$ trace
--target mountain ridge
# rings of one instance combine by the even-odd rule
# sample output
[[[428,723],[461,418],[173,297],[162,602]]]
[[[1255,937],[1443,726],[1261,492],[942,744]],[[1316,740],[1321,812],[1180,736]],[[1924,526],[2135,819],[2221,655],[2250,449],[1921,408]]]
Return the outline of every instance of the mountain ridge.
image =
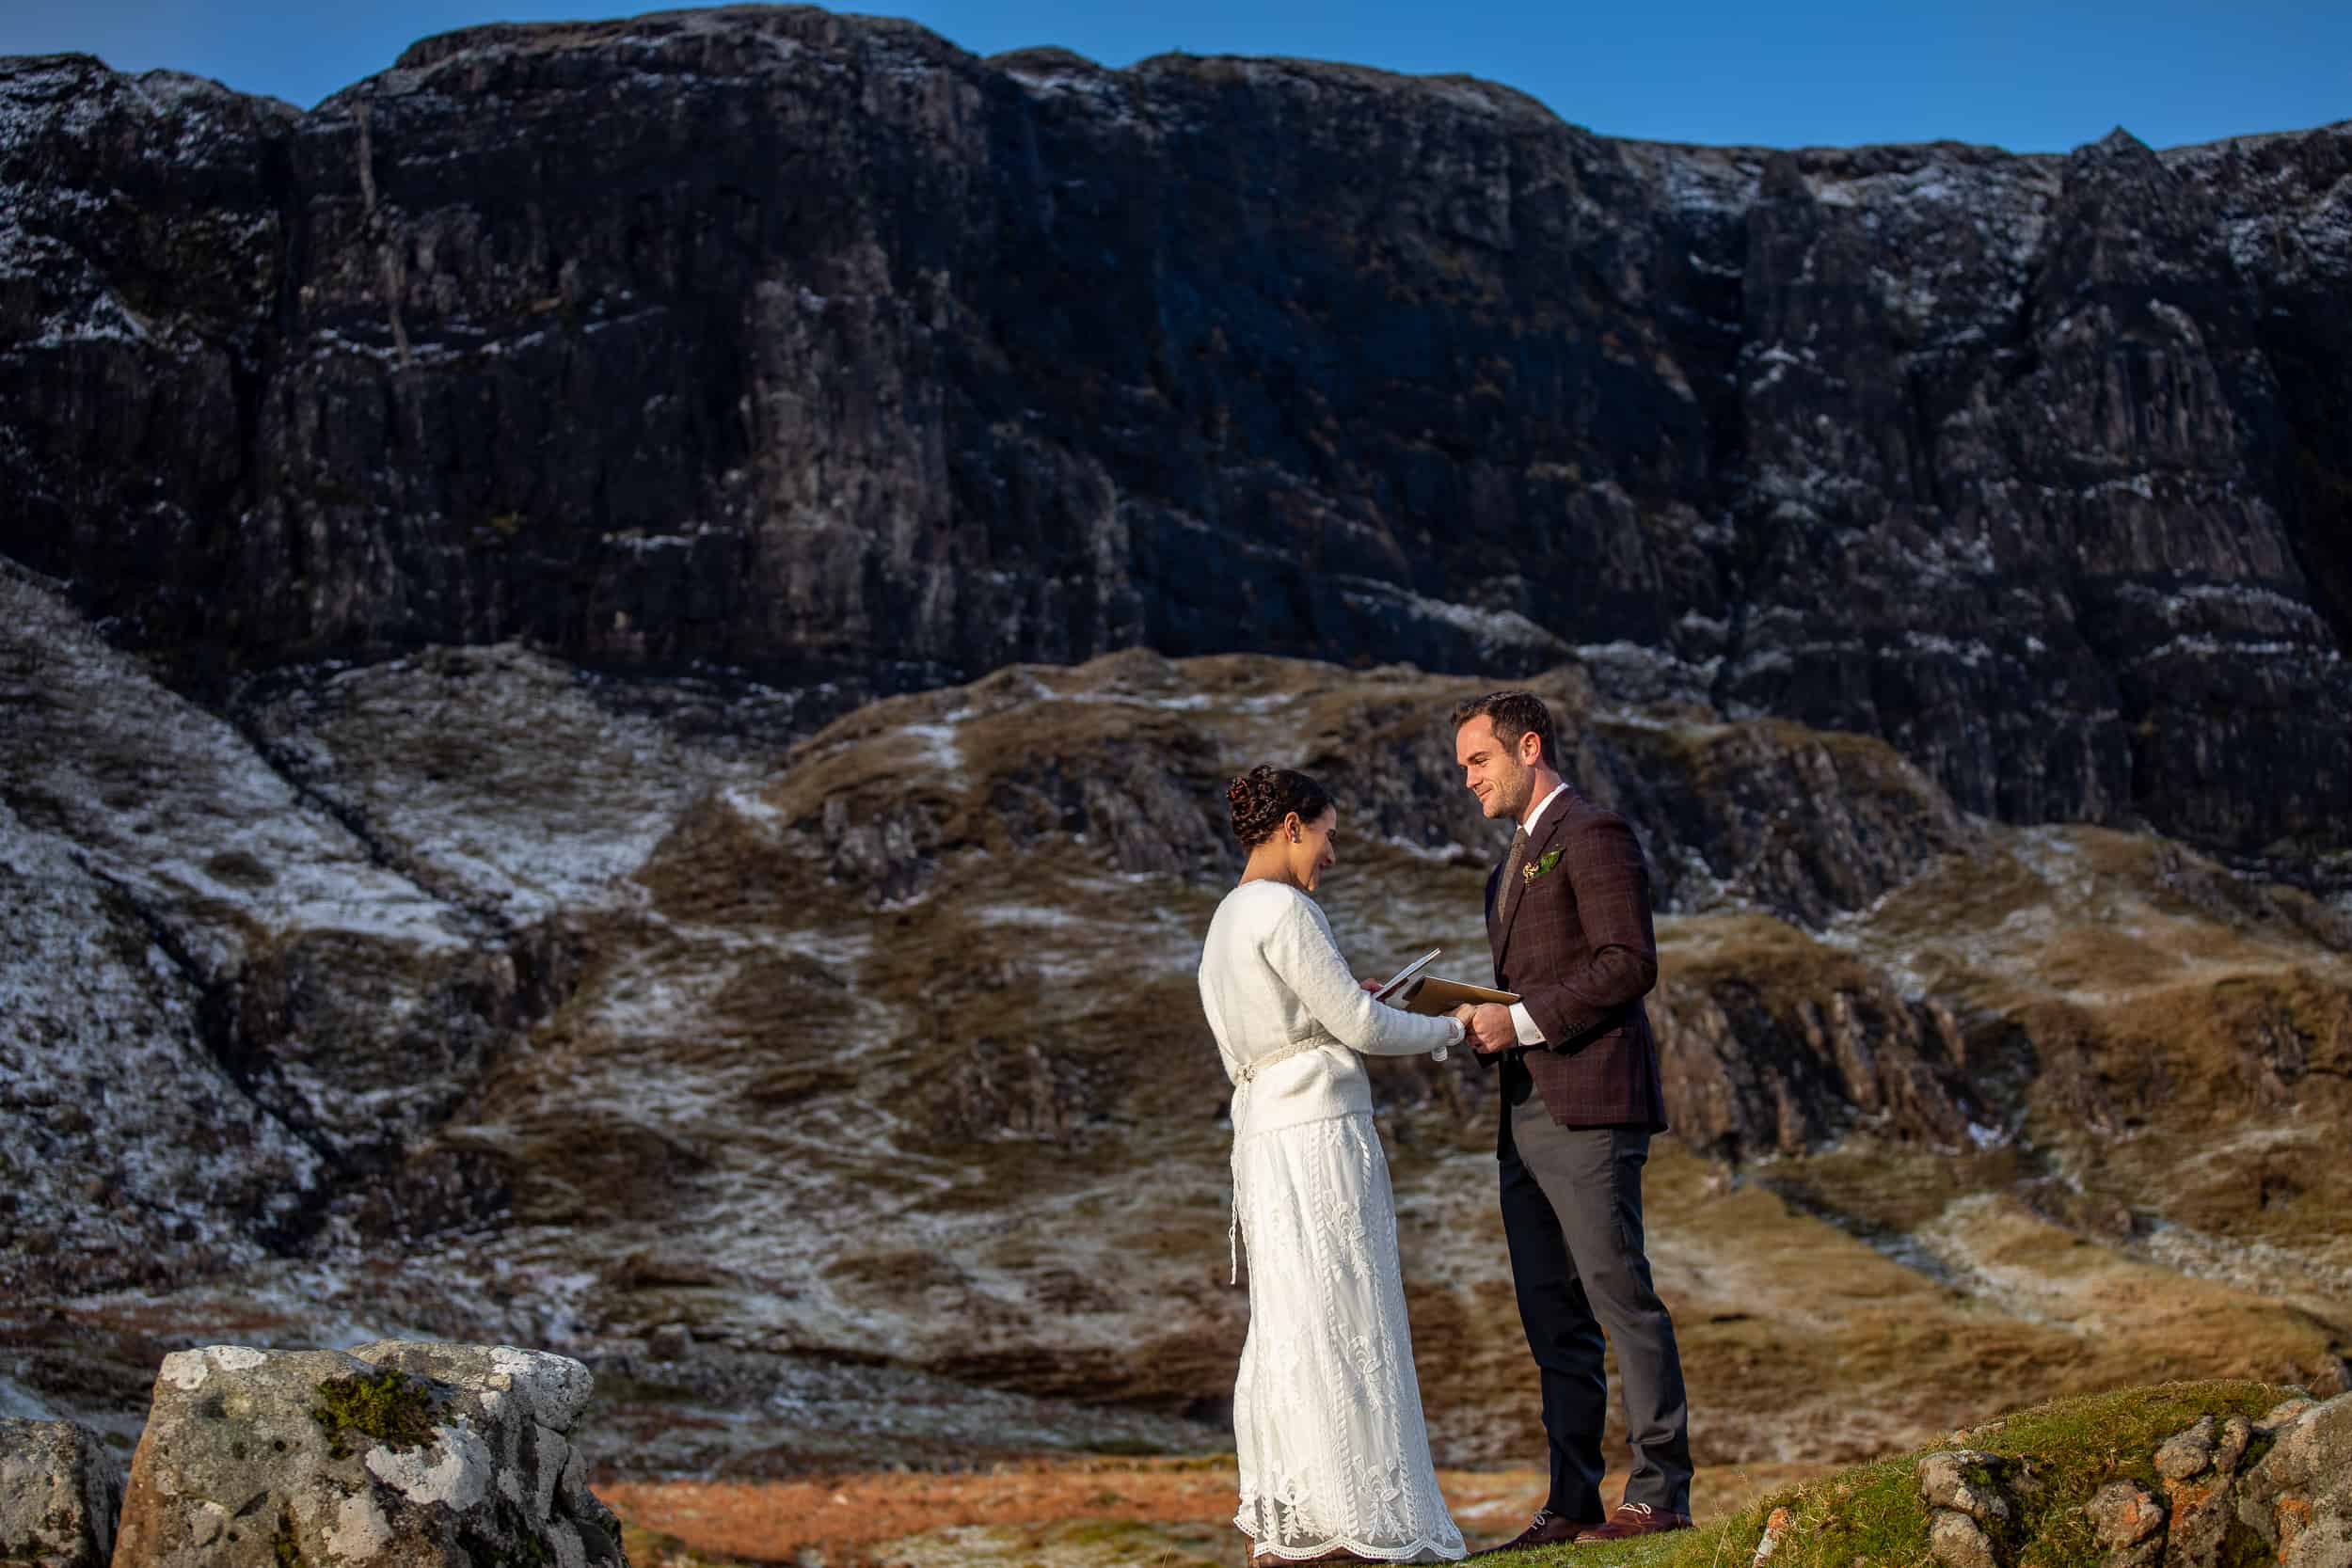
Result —
[[[525,638],[573,663],[625,670],[734,669],[773,687],[835,682],[842,703],[1140,645],[1177,657],[1239,650],[1518,675],[1611,649],[1728,712],[1883,736],[1966,808],[2013,821],[2145,822],[2265,873],[2336,887],[2352,822],[2344,640],[2352,595],[2334,410],[2352,405],[2352,353],[2330,311],[2352,270],[2344,125],[2157,151],[2114,135],[2061,157],[1944,145],[1775,151],[1611,141],[1505,88],[1311,63],[1183,55],[1111,71],[1025,52],[986,62],[914,26],[791,7],[476,29],[418,43],[391,69],[294,115],[180,78],[167,95],[90,65],[13,61],[0,83],[0,179],[17,192],[0,312],[1,461],[24,496],[0,549],[73,584],[80,603],[197,692],[288,662]],[[155,457],[135,476],[110,464],[126,429]]]

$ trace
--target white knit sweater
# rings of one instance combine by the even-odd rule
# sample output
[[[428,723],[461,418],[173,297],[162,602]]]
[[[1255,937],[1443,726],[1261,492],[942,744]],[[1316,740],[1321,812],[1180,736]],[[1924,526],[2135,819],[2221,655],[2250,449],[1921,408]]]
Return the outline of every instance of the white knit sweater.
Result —
[[[1371,1109],[1368,1078],[1357,1054],[1408,1055],[1445,1048],[1457,1037],[1448,1019],[1410,1014],[1376,1002],[1361,989],[1339,952],[1323,911],[1309,895],[1285,884],[1263,879],[1240,885],[1223,899],[1212,920],[1199,974],[1202,1004],[1230,1079],[1236,1085],[1232,1112],[1236,1140],[1255,1132]],[[1300,1042],[1311,1048],[1269,1061]]]

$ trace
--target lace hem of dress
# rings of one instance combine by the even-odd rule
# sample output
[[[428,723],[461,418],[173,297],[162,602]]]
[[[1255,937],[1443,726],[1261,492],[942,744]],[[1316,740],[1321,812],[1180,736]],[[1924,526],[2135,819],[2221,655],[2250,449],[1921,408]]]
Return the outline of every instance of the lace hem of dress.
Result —
[[[1266,1545],[1249,1533],[1249,1521],[1245,1513],[1237,1513],[1233,1522],[1238,1529],[1252,1542],[1251,1558],[1269,1557],[1285,1560],[1297,1560],[1344,1549],[1360,1558],[1388,1561],[1406,1562],[1427,1555],[1443,1561],[1459,1560],[1467,1556],[1467,1547],[1457,1539],[1450,1543],[1434,1536],[1397,1545],[1373,1545],[1337,1535],[1318,1543],[1295,1545]]]

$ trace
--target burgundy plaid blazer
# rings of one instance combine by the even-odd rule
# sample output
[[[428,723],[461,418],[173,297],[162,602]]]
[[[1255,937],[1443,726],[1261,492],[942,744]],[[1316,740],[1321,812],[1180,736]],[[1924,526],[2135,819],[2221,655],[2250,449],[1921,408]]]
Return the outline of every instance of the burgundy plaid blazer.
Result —
[[[1514,889],[1502,887],[1502,864],[1488,879],[1486,908],[1496,987],[1519,993],[1546,1043],[1523,1049],[1522,1058],[1553,1121],[1569,1127],[1619,1126],[1666,1131],[1657,1050],[1642,998],[1655,986],[1657,964],[1646,863],[1626,819],[1592,805],[1571,786],[1553,801],[1535,826],[1524,864],[1535,868],[1557,850],[1554,864]]]

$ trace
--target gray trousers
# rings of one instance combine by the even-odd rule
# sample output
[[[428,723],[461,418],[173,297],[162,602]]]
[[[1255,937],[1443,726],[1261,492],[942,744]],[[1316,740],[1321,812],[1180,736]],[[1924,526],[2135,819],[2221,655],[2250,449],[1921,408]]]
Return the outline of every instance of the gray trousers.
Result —
[[[1502,1205],[1521,1324],[1540,1372],[1543,1418],[1550,1457],[1548,1510],[1574,1520],[1603,1519],[1601,1443],[1607,1409],[1604,1349],[1614,1346],[1633,1462],[1623,1500],[1688,1514],[1692,1472],[1687,1432],[1687,1402],[1673,1323],[1654,1290],[1644,1246],[1641,1180],[1650,1134],[1639,1130],[1563,1127],[1555,1124],[1515,1056],[1502,1064],[1502,1112],[1498,1141]]]

